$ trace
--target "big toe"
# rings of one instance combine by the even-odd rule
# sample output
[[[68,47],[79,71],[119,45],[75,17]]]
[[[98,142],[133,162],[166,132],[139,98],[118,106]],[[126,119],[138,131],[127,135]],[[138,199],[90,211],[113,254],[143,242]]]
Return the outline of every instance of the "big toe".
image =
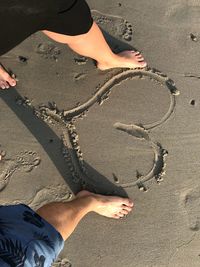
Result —
[[[5,81],[0,81],[0,88],[2,89],[6,89],[7,87],[7,85]]]
[[[146,61],[145,62],[143,58],[142,60],[138,60],[138,63],[139,67],[144,68],[147,66],[147,62]]]
[[[10,85],[11,86],[16,86],[16,80],[14,79],[9,76],[7,80],[7,81]]]
[[[138,67],[143,68],[147,66],[147,63],[144,59],[143,55],[139,52],[130,51],[129,54],[131,54],[132,57],[133,55],[133,57],[136,61],[138,65]]]
[[[3,80],[9,84],[11,86],[15,86],[16,84],[16,80],[11,76],[10,75],[10,74],[5,71],[1,73],[1,80]]]

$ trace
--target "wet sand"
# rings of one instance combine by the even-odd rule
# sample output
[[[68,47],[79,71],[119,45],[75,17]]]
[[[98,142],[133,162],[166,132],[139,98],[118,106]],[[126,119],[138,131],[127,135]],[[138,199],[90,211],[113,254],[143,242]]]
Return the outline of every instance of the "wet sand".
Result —
[[[199,176],[200,172],[199,155],[200,149],[199,68],[200,35],[199,16],[200,4],[193,0],[189,1],[133,1],[95,1],[88,1],[93,11],[94,18],[103,30],[106,38],[115,52],[125,49],[136,49],[142,52],[149,64],[148,68],[141,70],[113,70],[102,72],[98,70],[92,60],[77,55],[64,45],[53,42],[41,33],[34,34],[17,47],[1,58],[1,62],[15,73],[19,81],[15,89],[0,92],[1,98],[0,121],[2,126],[0,132],[0,149],[1,153],[0,170],[0,203],[4,204],[24,202],[35,209],[46,203],[53,201],[68,201],[82,188],[109,195],[129,196],[135,201],[135,210],[125,219],[117,221],[90,214],[83,220],[68,241],[54,267],[106,267],[110,266],[121,267],[178,267],[199,266],[200,192]]]

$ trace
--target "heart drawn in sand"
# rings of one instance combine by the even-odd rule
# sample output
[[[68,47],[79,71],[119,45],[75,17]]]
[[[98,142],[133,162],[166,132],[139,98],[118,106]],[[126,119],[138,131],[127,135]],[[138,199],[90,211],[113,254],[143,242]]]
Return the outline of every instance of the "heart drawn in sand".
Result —
[[[121,84],[125,81],[135,78],[141,78],[145,77],[165,87],[169,93],[170,101],[169,108],[162,118],[154,122],[147,124],[126,124],[121,121],[116,121],[113,125],[115,130],[119,132],[123,132],[136,139],[145,141],[152,148],[154,155],[154,162],[152,167],[148,173],[144,175],[141,175],[139,170],[131,181],[119,182],[118,175],[113,169],[113,177],[115,181],[119,186],[124,187],[138,186],[139,190],[147,191],[147,182],[154,179],[159,183],[162,181],[166,165],[165,158],[168,153],[166,149],[163,149],[161,144],[158,143],[151,138],[151,131],[156,127],[160,126],[168,120],[174,111],[176,103],[175,98],[179,93],[173,81],[162,73],[154,69],[147,68],[142,70],[134,70],[130,69],[126,70],[121,70],[99,87],[95,94],[84,103],[70,110],[59,110],[55,103],[48,106],[44,105],[40,106],[39,109],[33,108],[37,116],[50,123],[59,126],[62,132],[63,150],[63,155],[66,160],[72,174],[74,183],[77,183],[81,181],[85,184],[91,183],[95,188],[95,182],[88,171],[87,166],[85,163],[79,140],[79,133],[77,130],[77,126],[80,120],[86,116],[89,117],[89,113],[93,111],[91,108],[97,104],[101,105],[108,99],[111,92],[116,86]],[[88,153],[85,149],[84,154]],[[134,170],[129,170],[133,173],[134,173]],[[101,147],[99,147],[100,152]]]

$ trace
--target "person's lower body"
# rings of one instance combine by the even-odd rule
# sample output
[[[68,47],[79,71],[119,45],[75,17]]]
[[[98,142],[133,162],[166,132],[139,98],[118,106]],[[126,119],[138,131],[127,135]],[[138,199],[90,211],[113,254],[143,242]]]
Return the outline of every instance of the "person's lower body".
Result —
[[[108,45],[98,25],[93,21],[90,10],[87,4],[84,0],[75,0],[73,5],[69,9],[61,11],[54,16],[42,23],[42,27],[38,28],[38,24],[36,28],[31,29],[29,35],[38,30],[42,30],[46,35],[55,41],[66,44],[73,50],[79,54],[93,59],[97,61],[97,67],[102,70],[113,68],[144,68],[147,64],[144,60],[143,56],[138,52],[130,51],[124,51],[118,54],[114,54]],[[3,67],[0,67],[0,86],[3,90],[11,86],[15,86],[16,82],[7,73]],[[28,37],[26,30],[23,34],[23,28],[21,26],[17,41],[12,43],[12,37],[10,39],[11,44],[1,49],[1,43],[0,46],[0,55],[16,45]],[[4,43],[6,41],[4,37]]]
[[[64,241],[69,237],[83,217],[90,212],[94,212],[107,217],[117,219],[122,218],[128,214],[133,208],[133,203],[130,199],[110,196],[97,195],[86,191],[81,191],[74,200],[64,203],[50,203],[40,208],[35,212],[27,206],[22,204],[13,206],[0,206],[0,266],[5,266],[4,262],[10,266],[38,266],[49,267],[57,257],[64,245]]]
[[[60,234],[53,226],[27,206],[22,204],[17,205],[0,206],[0,266],[3,267],[14,266],[12,267],[22,266],[27,267],[40,266],[47,267],[51,266],[54,261],[62,249],[64,245],[64,240]]]

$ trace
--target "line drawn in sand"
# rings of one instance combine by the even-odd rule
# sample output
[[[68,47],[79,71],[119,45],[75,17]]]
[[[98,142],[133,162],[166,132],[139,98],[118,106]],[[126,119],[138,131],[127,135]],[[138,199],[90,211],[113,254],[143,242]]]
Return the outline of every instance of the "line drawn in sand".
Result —
[[[22,170],[22,171],[26,172],[30,172],[36,167],[39,165],[41,160],[40,159],[35,152],[31,151],[26,151],[18,154],[14,157],[10,159],[2,158],[4,159],[0,161],[0,191],[2,191],[8,184],[10,180],[10,179],[14,173],[14,172]]]
[[[61,53],[61,50],[56,46],[52,43],[50,42],[44,42],[46,43],[41,43],[37,46],[36,50],[37,51],[35,52],[39,54],[46,59],[52,59],[56,61],[58,61],[58,59]]]
[[[153,166],[150,172],[145,176],[143,176],[138,173],[137,174],[137,180],[132,182],[121,184],[120,185],[124,188],[128,187],[135,186],[137,185],[140,190],[145,192],[147,191],[147,187],[145,186],[145,182],[146,182],[154,178],[155,178],[156,182],[159,183],[164,180],[163,179],[163,175],[165,174],[165,166],[166,168],[165,158],[168,154],[167,150],[163,149],[161,145],[160,144],[153,141],[151,139],[148,132],[145,128],[135,125],[128,125],[120,123],[116,123],[114,126],[116,129],[127,133],[132,136],[140,140],[146,140],[152,148],[154,152],[155,157]],[[115,173],[114,176],[116,176]]]
[[[70,110],[64,110],[60,111],[57,107],[55,103],[48,106],[43,105],[36,109],[33,107],[36,115],[49,123],[58,125],[62,129],[63,155],[66,160],[72,174],[74,183],[77,183],[81,181],[84,186],[88,183],[85,181],[90,181],[91,185],[95,186],[95,182],[92,178],[87,176],[87,171],[84,165],[83,154],[80,147],[78,134],[76,130],[75,124],[77,120],[86,116],[90,108],[95,104],[101,105],[108,99],[110,94],[114,87],[129,79],[146,77],[151,79],[152,81],[157,82],[162,86],[165,86],[168,90],[170,97],[170,105],[168,110],[164,116],[158,121],[144,125],[126,125],[118,122],[113,126],[118,130],[123,131],[138,139],[147,141],[152,148],[155,155],[153,167],[146,176],[137,175],[136,179],[129,183],[120,184],[120,182],[116,174],[113,174],[114,179],[119,186],[123,187],[138,186],[140,190],[147,191],[146,182],[155,179],[158,183],[162,181],[165,170],[165,158],[168,153],[161,145],[150,138],[150,131],[166,122],[170,117],[174,111],[176,103],[175,98],[179,93],[174,82],[162,73],[154,69],[147,68],[142,70],[132,69],[121,70],[102,85],[98,87],[96,93],[88,100],[84,103]]]
[[[74,57],[75,64],[76,63],[79,65],[85,65],[87,63],[88,59],[88,58],[83,56],[77,55]]]
[[[157,82],[162,86],[166,86],[170,94],[170,106],[165,116],[158,121],[145,126],[149,129],[152,129],[164,123],[170,117],[174,110],[175,106],[175,96],[180,93],[176,87],[174,82],[162,73],[155,69],[146,68],[142,70],[138,69],[129,69],[123,70],[113,76],[101,86],[98,87],[96,93],[89,99],[84,103],[70,110],[63,110],[62,116],[65,120],[69,121],[73,119],[80,118],[84,117],[88,111],[90,107],[97,103],[102,106],[103,102],[108,99],[112,89],[114,87],[121,84],[124,81],[136,78],[142,78],[146,77],[155,82]]]
[[[80,146],[78,142],[79,138],[74,124],[71,120],[67,120],[64,116],[63,112],[58,109],[56,103],[49,103],[49,106],[43,105],[39,106],[37,110],[32,104],[31,107],[33,110],[34,114],[45,122],[53,126],[57,126],[55,128],[61,132],[62,154],[67,164],[72,176],[72,181],[76,184],[80,183],[83,179],[83,174],[85,171],[83,160],[83,154],[81,150]]]

